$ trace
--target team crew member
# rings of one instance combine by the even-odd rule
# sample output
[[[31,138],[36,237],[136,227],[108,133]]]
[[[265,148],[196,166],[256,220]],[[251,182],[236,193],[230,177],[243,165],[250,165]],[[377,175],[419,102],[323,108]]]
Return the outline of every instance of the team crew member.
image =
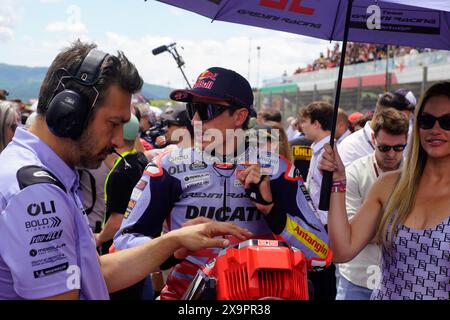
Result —
[[[12,142],[4,149],[0,156],[0,250],[0,299],[38,299],[42,298],[65,299],[108,299],[108,291],[113,292],[132,285],[145,277],[177,250],[182,248],[196,250],[211,246],[225,246],[227,242],[209,237],[230,233],[245,238],[249,233],[234,225],[214,223],[202,224],[177,230],[136,248],[98,257],[92,232],[78,196],[79,188],[79,178],[75,167],[96,169],[111,151],[123,145],[122,125],[130,119],[131,94],[139,90],[143,82],[136,69],[121,52],[116,56],[108,55],[95,49],[95,45],[78,41],[58,55],[50,66],[40,91],[37,118],[28,131],[18,128]]]
[[[313,206],[299,173],[290,163],[277,155],[266,151],[261,153],[248,145],[242,136],[229,134],[240,132],[253,122],[253,95],[251,87],[245,78],[233,71],[213,66],[200,75],[192,90],[176,90],[170,94],[172,99],[185,102],[196,132],[196,125],[201,124],[202,139],[195,142],[200,144],[201,148],[184,149],[165,154],[148,165],[137,187],[139,191],[127,213],[120,230],[114,240],[116,248],[127,248],[158,239],[165,224],[169,230],[175,230],[196,218],[233,222],[249,230],[259,238],[275,236],[302,250],[308,259],[310,268],[323,268],[329,264],[332,255],[328,245],[328,238],[323,226],[315,215]],[[180,299],[199,268],[217,255],[217,249],[192,253],[183,260],[184,256],[176,255],[165,263],[162,268],[174,266],[161,295],[161,299]]]

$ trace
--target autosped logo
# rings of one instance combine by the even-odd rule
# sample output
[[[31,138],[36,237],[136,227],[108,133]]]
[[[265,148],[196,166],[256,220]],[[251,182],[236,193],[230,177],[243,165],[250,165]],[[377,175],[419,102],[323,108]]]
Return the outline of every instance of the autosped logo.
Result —
[[[34,235],[30,241],[30,244],[46,242],[49,242],[61,238],[63,231],[64,230],[58,230],[60,231],[56,231],[44,234]]]
[[[32,248],[29,252],[30,256],[34,257],[38,255],[40,255],[52,253],[56,252],[60,249],[66,246],[66,244],[64,243],[55,246],[55,245],[44,248],[38,249],[39,250],[33,249]]]

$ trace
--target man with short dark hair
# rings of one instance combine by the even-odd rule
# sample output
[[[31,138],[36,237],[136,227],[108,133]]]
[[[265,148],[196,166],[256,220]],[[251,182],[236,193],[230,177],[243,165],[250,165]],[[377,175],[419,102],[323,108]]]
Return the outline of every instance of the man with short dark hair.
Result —
[[[114,292],[134,284],[146,276],[178,249],[198,250],[210,246],[226,246],[227,241],[209,238],[230,233],[244,238],[251,235],[241,228],[230,224],[210,223],[180,229],[133,249],[98,257],[93,234],[91,230],[79,196],[79,178],[76,168],[97,168],[107,155],[123,145],[123,126],[130,118],[131,94],[140,90],[143,82],[133,64],[121,52],[116,56],[106,54],[96,49],[95,45],[76,41],[73,45],[59,53],[49,68],[41,87],[38,106],[38,116],[27,132],[19,127],[12,141],[0,155],[0,258],[0,299],[109,299],[108,292]]]
[[[306,138],[312,141],[311,147],[312,153],[306,183],[317,213],[322,224],[326,227],[328,211],[318,210],[320,198],[320,193],[323,175],[317,166],[324,150],[323,148],[324,144],[329,142],[330,138],[331,122],[333,112],[333,108],[329,103],[321,101],[315,101],[303,108],[299,112],[301,128]],[[335,267],[333,264],[328,268],[322,272],[314,273],[308,273],[308,278],[312,281],[314,288],[314,296],[316,300],[334,300],[336,293],[336,288]]]
[[[152,242],[160,235],[164,225],[169,230],[177,229],[184,225],[207,219],[222,221],[232,221],[249,230],[260,239],[276,237],[303,251],[307,259],[310,270],[319,270],[329,265],[330,252],[327,243],[327,235],[322,224],[315,214],[313,206],[299,173],[287,160],[269,151],[259,149],[249,143],[245,130],[254,125],[253,93],[250,85],[246,79],[234,71],[218,67],[213,67],[201,72],[192,90],[176,90],[171,93],[172,100],[186,102],[188,113],[193,122],[196,147],[173,151],[156,158],[147,168],[142,178],[145,186],[140,196],[133,200],[137,203],[113,240],[117,249],[128,248],[144,242]],[[181,299],[197,270],[217,256],[218,251],[209,249],[182,255],[175,255],[160,267],[165,268],[173,267],[160,299]],[[311,245],[311,238],[316,245]],[[240,242],[238,238],[232,242]]]
[[[372,121],[366,123],[363,129],[356,131],[343,141],[339,146],[339,153],[344,165],[347,166],[356,160],[366,155],[370,154],[375,150],[373,130],[375,125],[375,119],[378,113],[387,108],[393,108],[405,114],[409,118],[414,107],[408,99],[404,96],[404,92],[394,92],[396,93],[386,92],[379,97]]]

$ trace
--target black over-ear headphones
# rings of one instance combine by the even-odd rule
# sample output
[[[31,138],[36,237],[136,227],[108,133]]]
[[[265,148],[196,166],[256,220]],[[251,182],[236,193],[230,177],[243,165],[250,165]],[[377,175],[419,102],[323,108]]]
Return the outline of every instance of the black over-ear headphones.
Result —
[[[46,116],[46,122],[52,133],[59,137],[75,139],[80,137],[85,127],[92,108],[95,106],[99,93],[95,87],[99,79],[101,65],[108,55],[100,50],[92,49],[84,59],[79,68],[75,76],[64,69],[59,69],[56,73],[59,79],[59,82],[48,105]],[[94,101],[90,104],[88,97],[74,90],[66,89],[64,83],[65,80],[72,80],[83,86],[92,88],[96,94]],[[58,92],[60,85],[62,86],[62,91]],[[61,76],[61,71],[65,74]]]

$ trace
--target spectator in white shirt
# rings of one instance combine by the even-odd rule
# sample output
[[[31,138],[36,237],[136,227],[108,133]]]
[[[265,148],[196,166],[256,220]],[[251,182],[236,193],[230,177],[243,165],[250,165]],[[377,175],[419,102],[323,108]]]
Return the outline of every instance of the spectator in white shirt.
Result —
[[[407,145],[408,125],[408,120],[404,114],[392,108],[388,108],[378,113],[374,120],[375,125],[374,130],[375,152],[356,160],[346,168],[347,187],[346,192],[346,206],[348,218],[351,219],[362,205],[372,185],[379,176],[386,172],[400,169],[403,158],[403,151]],[[339,274],[336,300],[369,300],[373,289],[375,285],[376,275],[380,268],[381,251],[377,243],[372,242],[365,247],[353,260],[339,265]]]
[[[314,204],[318,208],[322,178],[322,172],[316,167],[323,151],[323,145],[330,141],[331,120],[333,112],[332,106],[328,102],[316,101],[318,102],[313,102],[300,110],[300,123],[306,139],[312,141],[311,147],[313,152],[308,173],[306,184]],[[321,221],[325,225],[327,222],[327,212],[325,211],[317,210]]]
[[[362,157],[372,153],[375,149],[374,142],[374,136],[373,131],[375,124],[374,120],[381,111],[387,108],[394,108],[404,113],[409,120],[414,107],[402,93],[395,92],[395,93],[388,92],[381,95],[377,103],[374,115],[372,121],[367,123],[364,128],[355,132],[345,139],[339,146],[339,152],[343,163],[346,167],[354,161]]]
[[[315,207],[318,208],[320,197],[320,192],[322,180],[322,174],[317,166],[323,152],[323,147],[325,143],[329,143],[330,139],[330,134],[333,111],[332,107],[328,102],[316,101],[299,110],[299,114],[300,124],[306,139],[313,141],[311,147],[312,151],[312,155],[306,183],[308,189]],[[330,267],[320,272],[308,272],[308,277],[313,284],[314,292],[314,300],[334,300],[336,295],[336,286],[335,267],[332,263]],[[317,209],[318,217],[325,226],[327,222],[327,211],[322,211]]]

